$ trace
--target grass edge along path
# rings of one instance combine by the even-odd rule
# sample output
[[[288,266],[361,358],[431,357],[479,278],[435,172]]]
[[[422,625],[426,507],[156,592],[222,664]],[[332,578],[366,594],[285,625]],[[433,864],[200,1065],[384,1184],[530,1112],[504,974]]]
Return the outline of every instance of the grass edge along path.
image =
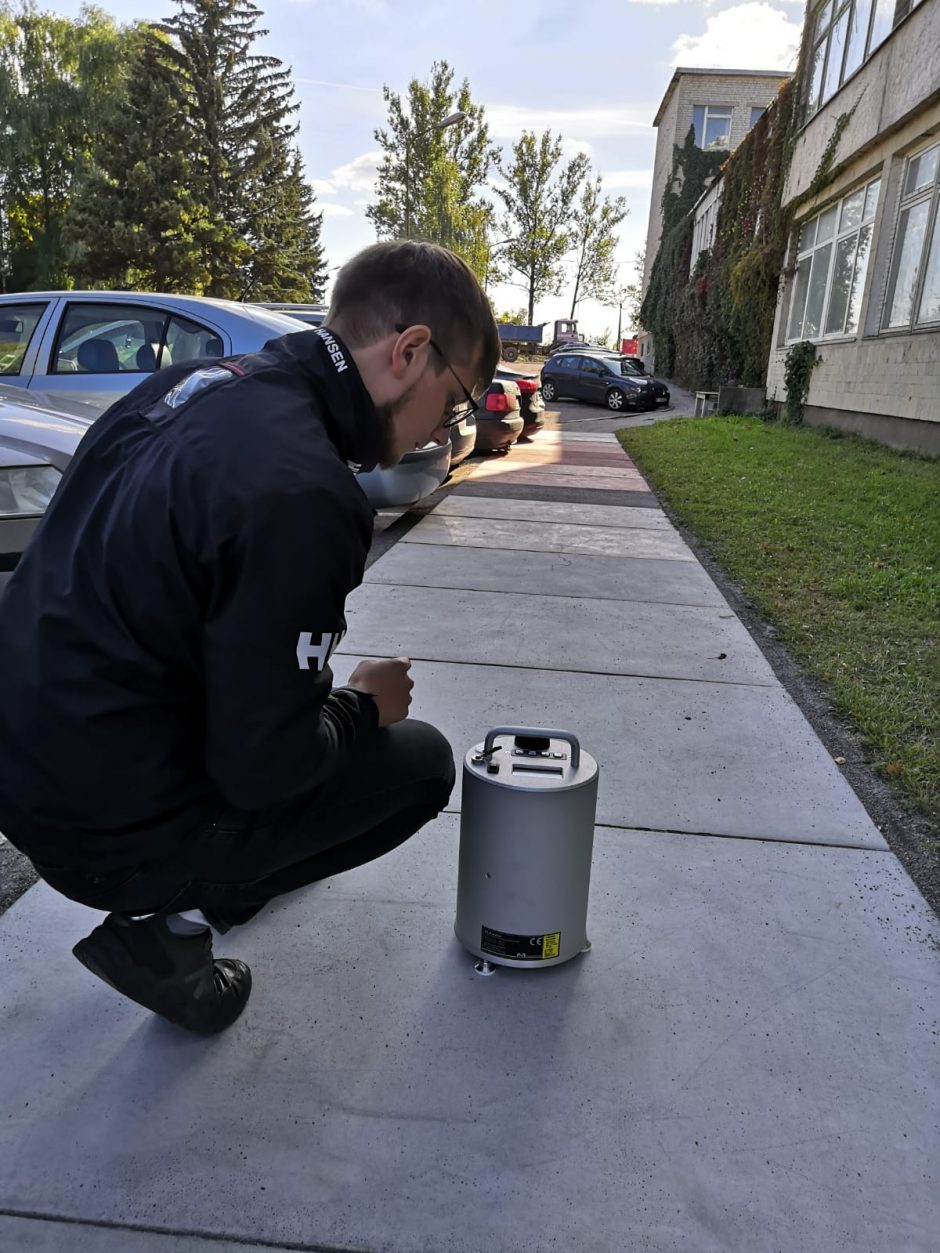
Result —
[[[806,672],[827,684],[834,712],[861,735],[872,766],[927,816],[940,842],[940,461],[817,428],[789,427],[755,418],[715,417],[662,422],[648,428],[620,430],[618,439],[676,520],[707,546],[717,562],[776,631],[777,638]]]

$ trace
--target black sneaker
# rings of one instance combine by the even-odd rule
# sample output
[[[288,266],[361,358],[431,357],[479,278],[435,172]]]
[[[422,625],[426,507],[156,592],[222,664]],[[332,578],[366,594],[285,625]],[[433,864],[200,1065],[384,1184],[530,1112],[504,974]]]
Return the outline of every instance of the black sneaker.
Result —
[[[192,935],[178,935],[168,928],[166,917],[158,915],[137,921],[113,912],[87,937],[77,943],[72,952],[83,965],[117,991],[177,1025],[197,1033],[210,1034],[223,1030],[234,1022],[246,1004],[251,988],[250,968],[238,959],[213,959],[211,931],[207,927]]]

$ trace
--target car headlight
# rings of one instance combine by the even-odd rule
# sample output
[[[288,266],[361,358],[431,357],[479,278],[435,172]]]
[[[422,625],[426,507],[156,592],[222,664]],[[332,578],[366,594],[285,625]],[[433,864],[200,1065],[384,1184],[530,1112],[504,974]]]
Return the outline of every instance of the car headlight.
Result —
[[[0,517],[34,516],[44,514],[61,479],[61,471],[50,465],[19,467],[0,467]]]

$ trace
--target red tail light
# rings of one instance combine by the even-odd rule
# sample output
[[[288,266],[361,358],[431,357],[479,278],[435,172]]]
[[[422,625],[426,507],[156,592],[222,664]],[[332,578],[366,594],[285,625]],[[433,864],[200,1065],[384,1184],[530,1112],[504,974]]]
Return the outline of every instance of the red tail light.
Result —
[[[502,392],[495,392],[487,395],[485,407],[488,412],[505,413],[511,411],[515,406],[512,402],[512,397]]]
[[[536,381],[529,379],[519,379],[517,382],[520,392],[525,395],[530,394],[538,390],[538,384]]]

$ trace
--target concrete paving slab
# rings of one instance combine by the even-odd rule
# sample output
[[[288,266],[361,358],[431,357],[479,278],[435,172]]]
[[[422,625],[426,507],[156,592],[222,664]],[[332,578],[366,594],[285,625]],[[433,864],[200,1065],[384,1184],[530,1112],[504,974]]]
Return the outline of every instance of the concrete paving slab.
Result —
[[[497,498],[509,497],[534,501],[605,504],[612,506],[638,507],[659,509],[660,505],[653,493],[647,490],[602,490],[595,488],[574,488],[563,486],[520,485],[514,482],[491,481],[475,483],[469,478],[460,484],[461,495]]]
[[[445,546],[420,543],[399,543],[366,571],[365,582],[396,585],[452,588],[617,600],[642,601],[727,608],[727,603],[702,567],[697,562],[528,551],[522,563],[517,552],[449,544]]]
[[[341,646],[343,652],[390,657],[404,655],[425,660],[507,665],[544,670],[581,671],[612,675],[639,675],[717,682],[776,685],[777,681],[764,655],[731,611],[710,607],[525,594],[431,587],[397,587],[365,582],[346,603],[347,634]],[[522,570],[524,555],[515,554]]]
[[[460,757],[492,727],[503,725],[562,726],[574,731],[602,766],[597,820],[607,825],[880,849],[888,847],[853,791],[794,702],[782,688],[651,679],[415,661],[412,715],[439,726]],[[361,657],[334,655],[331,664],[338,684],[345,681]],[[460,779],[450,807],[460,808]]]
[[[544,429],[537,434],[535,438],[538,442],[555,442],[569,444],[589,443],[606,444],[610,446],[621,447],[614,433],[608,432],[597,432],[573,430]]]
[[[532,464],[552,464],[593,465],[626,468],[635,468],[634,464],[624,451],[612,447],[592,446],[577,448],[567,444],[543,445],[537,448],[514,446],[509,455],[514,463],[522,461]],[[490,464],[487,460],[480,464]]]
[[[403,540],[410,543],[444,545],[461,545],[516,552],[522,565],[527,553],[537,551],[579,553],[619,557],[648,557],[694,563],[694,555],[673,527],[619,529],[612,527],[452,516],[435,510],[409,531]]]
[[[593,485],[604,489],[630,483],[641,489],[647,486],[639,472],[628,466],[619,467],[605,466],[561,466],[550,463],[534,464],[523,459],[515,461],[504,459],[497,462],[485,462],[475,468],[471,478],[480,481],[492,478],[511,478],[535,475],[539,482],[559,482],[563,480],[577,480],[578,485]]]
[[[533,468],[520,465],[506,467],[506,471],[472,475],[470,481],[503,483],[513,486],[552,486],[584,489],[589,488],[624,491],[649,491],[648,485],[638,474],[628,471],[609,474],[602,480],[591,476],[599,472],[589,469],[577,470],[566,468],[542,467]]]
[[[598,830],[588,923],[594,951],[560,967],[479,977],[453,935],[458,822],[443,818],[387,859],[278,901],[255,923],[216,942],[218,950],[249,960],[256,983],[240,1023],[216,1039],[189,1038],[124,1000],[78,967],[68,949],[97,916],[39,885],[0,920],[4,1031],[0,1096],[0,1205],[8,1210],[254,1241],[393,1253],[607,1253],[620,1249],[700,1253],[856,1253],[863,1249],[931,1253],[940,1224],[938,1188],[937,924],[892,855]]]
[[[536,502],[508,497],[497,499],[472,496],[458,489],[435,506],[434,516],[490,518],[518,521],[522,520],[573,525],[593,525],[627,529],[631,528],[658,529],[674,532],[674,528],[661,509],[637,508],[602,505]]]
[[[0,1248],[7,1253],[268,1253],[279,1246],[266,1242],[262,1245],[215,1237],[201,1238],[193,1233],[171,1234],[166,1232],[133,1230],[125,1226],[103,1226],[96,1224],[59,1221],[42,1218],[24,1218],[0,1215]]]

